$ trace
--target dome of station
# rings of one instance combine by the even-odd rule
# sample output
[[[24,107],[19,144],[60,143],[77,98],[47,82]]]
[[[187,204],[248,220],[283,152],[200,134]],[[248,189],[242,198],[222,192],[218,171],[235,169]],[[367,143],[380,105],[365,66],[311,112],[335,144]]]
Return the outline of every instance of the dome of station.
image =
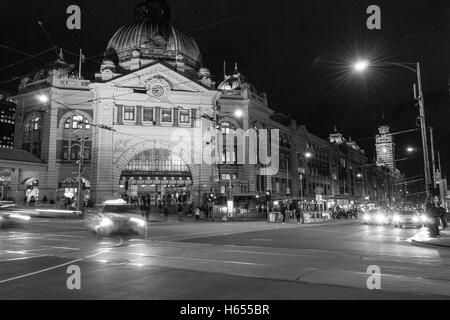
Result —
[[[144,1],[136,8],[134,22],[130,24],[120,27],[111,38],[107,46],[107,50],[105,56],[110,59],[113,54],[120,65],[134,58],[153,60],[180,61],[193,68],[197,69],[202,66],[202,57],[199,49],[196,43],[191,37],[186,35],[174,28],[170,21],[170,10],[164,1],[154,1]]]

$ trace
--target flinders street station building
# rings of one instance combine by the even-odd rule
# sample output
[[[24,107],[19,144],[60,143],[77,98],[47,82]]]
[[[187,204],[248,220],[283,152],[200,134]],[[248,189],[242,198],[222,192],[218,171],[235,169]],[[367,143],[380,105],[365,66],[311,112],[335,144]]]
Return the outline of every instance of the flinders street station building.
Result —
[[[368,166],[366,154],[350,139],[345,139],[337,130],[327,139],[320,139],[290,117],[271,110],[267,95],[261,93],[241,74],[236,63],[233,72],[215,84],[207,67],[203,65],[201,52],[194,39],[176,29],[170,21],[170,9],[163,0],[142,2],[136,8],[130,23],[119,28],[107,43],[103,61],[94,80],[84,80],[73,66],[62,59],[57,60],[52,66],[21,80],[18,96],[12,97],[16,104],[16,116],[14,138],[14,153],[25,153],[27,158],[10,160],[31,163],[35,166],[21,165],[10,172],[9,196],[21,201],[32,192],[40,200],[57,201],[63,197],[77,197],[80,172],[83,199],[99,204],[105,201],[122,197],[130,201],[148,194],[153,200],[170,199],[201,205],[233,200],[236,206],[254,208],[273,200],[290,200],[315,205],[319,202],[325,206],[330,204],[371,201],[389,203],[401,201],[404,195],[398,180],[402,177],[388,167]],[[268,152],[271,163],[260,164],[260,142],[255,144],[250,133],[255,132],[257,140],[262,131],[268,132]],[[247,133],[242,141],[228,145],[221,140],[240,129]],[[276,152],[270,151],[275,138],[279,141]],[[263,170],[275,164],[276,168],[270,175]],[[272,130],[279,130],[271,137]]]

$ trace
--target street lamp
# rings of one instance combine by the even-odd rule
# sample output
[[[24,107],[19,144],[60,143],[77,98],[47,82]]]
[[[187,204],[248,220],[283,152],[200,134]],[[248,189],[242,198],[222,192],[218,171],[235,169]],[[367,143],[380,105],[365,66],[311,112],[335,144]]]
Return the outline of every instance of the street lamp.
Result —
[[[358,60],[354,65],[354,69],[358,72],[363,72],[368,68],[369,64],[370,63],[366,60]]]
[[[300,168],[298,169],[300,173],[299,177],[300,179],[300,195],[302,204],[303,206],[303,199],[304,195],[303,188],[303,175],[304,173],[305,177],[306,178],[307,170],[307,161],[312,157],[312,153],[308,151],[303,154],[303,157],[305,161],[305,165],[304,172],[302,172]],[[305,184],[306,186],[306,179],[305,178]]]
[[[428,148],[426,127],[425,114],[425,108],[424,97],[422,89],[422,81],[421,74],[420,63],[418,62],[414,64],[408,63],[386,62],[382,62],[377,65],[384,65],[395,66],[403,68],[415,73],[417,77],[417,88],[415,83],[414,86],[414,99],[418,102],[420,118],[423,150],[424,171],[425,175],[426,193],[427,198],[431,197],[431,191],[430,189],[431,179]],[[370,65],[374,65],[365,60],[360,60],[354,64],[354,69],[361,73],[365,71]],[[412,67],[408,65],[415,65],[416,69]]]
[[[241,109],[237,109],[236,111],[235,109],[234,116],[237,118],[242,118],[243,116],[243,111]]]
[[[39,102],[44,103],[48,103],[50,99],[49,98],[48,96],[44,94],[41,94],[36,97],[36,98]]]

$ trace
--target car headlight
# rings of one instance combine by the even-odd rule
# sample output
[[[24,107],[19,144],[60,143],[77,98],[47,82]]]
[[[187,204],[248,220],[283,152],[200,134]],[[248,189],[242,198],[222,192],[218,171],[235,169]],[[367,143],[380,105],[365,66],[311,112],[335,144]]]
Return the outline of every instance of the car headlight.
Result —
[[[12,214],[11,213],[10,218],[21,219],[19,220],[29,221],[31,219],[30,216],[17,214]]]
[[[363,216],[363,220],[366,221],[370,221],[370,216],[368,214],[364,214]]]
[[[144,227],[146,226],[146,222],[144,220],[137,218],[130,218],[130,221],[135,223],[140,227]]]
[[[378,214],[376,217],[376,221],[379,223],[383,223],[385,221],[385,217],[381,214]]]
[[[401,220],[399,215],[394,215],[393,217],[393,221],[397,223],[401,221],[399,220]]]
[[[428,217],[426,215],[422,215],[421,217],[421,221],[424,223],[428,222]]]
[[[102,219],[99,224],[99,227],[108,227],[113,226],[114,223],[113,222],[110,218],[105,217],[103,218]]]
[[[412,220],[414,223],[418,223],[419,221],[419,217],[418,216],[414,216],[412,219]]]

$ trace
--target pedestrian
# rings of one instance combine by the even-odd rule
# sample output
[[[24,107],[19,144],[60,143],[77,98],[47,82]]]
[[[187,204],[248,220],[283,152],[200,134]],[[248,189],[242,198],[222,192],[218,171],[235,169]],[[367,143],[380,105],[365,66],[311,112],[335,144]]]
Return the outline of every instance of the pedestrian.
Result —
[[[284,225],[286,221],[286,209],[284,205],[281,205],[281,211],[283,219],[282,222]]]
[[[193,214],[193,207],[191,203],[189,206],[188,212],[188,216],[192,216]]]
[[[297,207],[295,210],[296,217],[297,223],[298,224],[300,224],[301,218],[301,211],[300,207]]]
[[[178,211],[179,221],[182,221],[183,213],[183,208],[181,204],[181,202],[178,206]]]
[[[438,208],[439,213],[439,217],[441,221],[442,227],[444,229],[448,228],[447,227],[446,215],[446,211],[444,207],[443,207],[440,202]]]
[[[145,217],[147,222],[149,221],[150,211],[150,201],[147,199],[144,200]]]
[[[429,233],[431,238],[434,238],[439,235],[439,211],[436,206],[432,201],[430,197],[429,199],[428,197],[427,202],[425,207],[427,216],[429,217],[431,221],[428,225]]]
[[[195,210],[195,215],[197,223],[199,220],[200,222],[200,209],[198,206]]]
[[[168,221],[168,208],[166,205],[164,208],[164,212],[165,220]]]

